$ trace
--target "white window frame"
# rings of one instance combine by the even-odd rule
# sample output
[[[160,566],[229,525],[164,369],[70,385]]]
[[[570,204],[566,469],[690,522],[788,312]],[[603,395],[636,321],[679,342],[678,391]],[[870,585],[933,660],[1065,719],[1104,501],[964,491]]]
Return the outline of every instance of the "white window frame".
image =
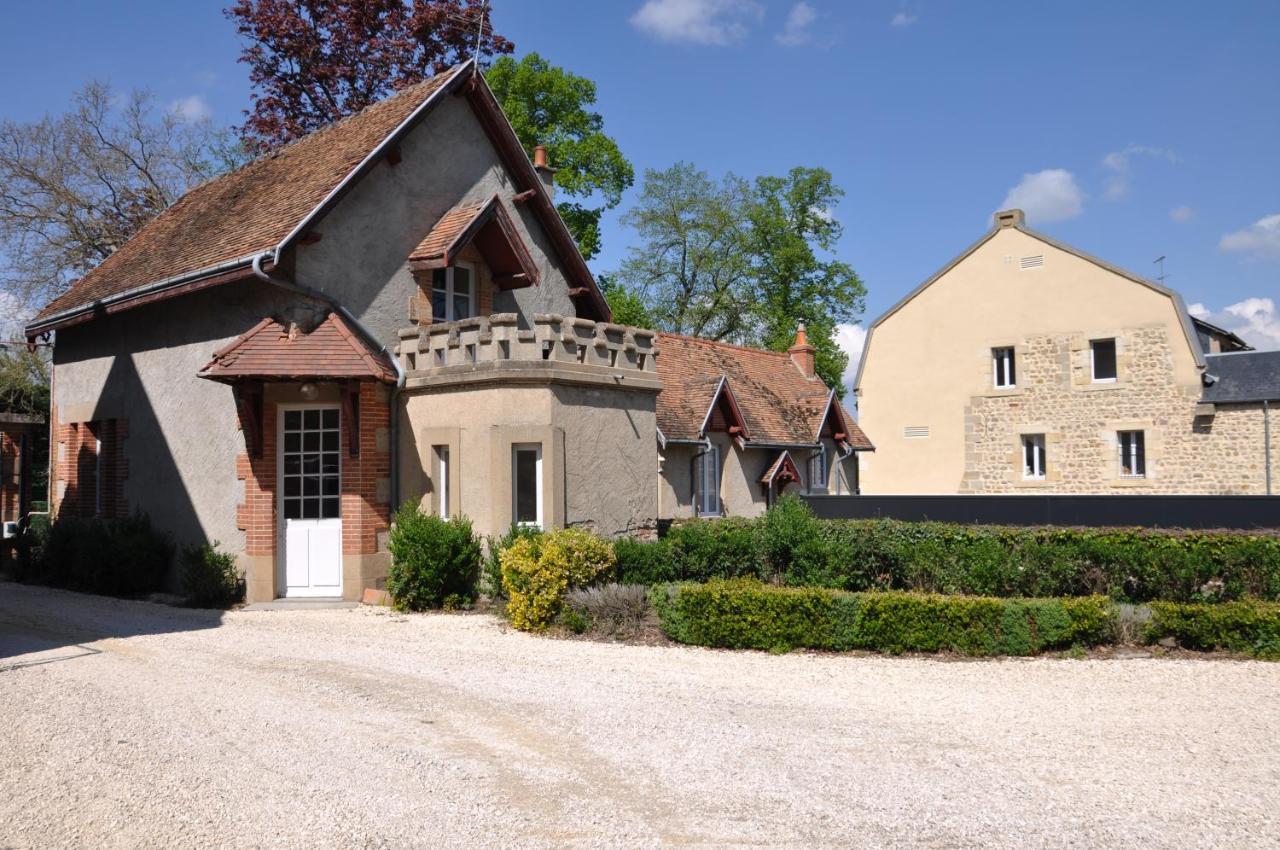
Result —
[[[543,478],[543,452],[541,443],[518,443],[512,445],[511,460],[511,497],[512,521],[515,526],[544,529]],[[518,497],[519,491],[518,468],[518,458],[521,451],[535,451],[535,493],[536,519],[532,522],[518,520]]]
[[[1016,388],[1016,352],[1013,346],[992,347],[992,372],[993,386],[998,389],[1007,389]],[[1000,383],[1000,369],[1001,361],[1004,362],[1006,379],[1011,375],[1013,380]]]
[[[465,262],[458,262],[439,271],[445,272],[445,319],[436,319],[432,306],[432,321],[450,322],[475,316],[478,308],[478,277],[474,264]],[[463,268],[467,270],[470,283],[470,291],[467,296],[469,315],[459,317],[454,315],[455,279],[454,273],[456,268]],[[435,279],[433,274],[432,281],[432,297],[434,300]]]
[[[720,466],[721,462],[720,447],[713,443],[697,455],[695,467],[696,485],[696,497],[695,512],[697,516],[721,516],[724,512],[720,493],[721,473]],[[709,486],[713,481],[715,486]]]
[[[94,517],[102,517],[103,488],[102,483],[102,441],[100,436],[95,434],[94,438],[95,472],[95,496]],[[102,428],[99,424],[98,428]]]
[[[1118,468],[1120,477],[1126,479],[1143,479],[1147,477],[1146,460],[1145,431],[1138,429],[1117,431]],[[1129,470],[1135,470],[1138,466],[1141,459],[1141,471],[1125,472],[1126,460],[1126,454],[1129,462]],[[1127,442],[1126,437],[1130,438]]]
[[[1020,461],[1024,480],[1035,481],[1045,480],[1047,464],[1047,442],[1045,434],[1023,434],[1020,438]],[[1034,449],[1032,455],[1032,464],[1028,468],[1027,457],[1028,445]]]
[[[1116,338],[1099,338],[1090,340],[1090,359],[1091,381],[1098,384],[1115,383],[1118,378],[1119,366],[1118,359],[1118,343]],[[1096,344],[1110,342],[1114,350],[1116,374],[1111,377],[1105,378],[1099,378],[1097,375],[1096,350]]]
[[[817,450],[809,459],[809,490],[816,492],[827,492],[829,488],[829,455],[825,444],[820,444]]]
[[[450,496],[449,474],[450,470],[450,448],[447,444],[435,446],[437,491],[438,495],[438,516],[442,519],[448,521],[451,515],[449,506]]]

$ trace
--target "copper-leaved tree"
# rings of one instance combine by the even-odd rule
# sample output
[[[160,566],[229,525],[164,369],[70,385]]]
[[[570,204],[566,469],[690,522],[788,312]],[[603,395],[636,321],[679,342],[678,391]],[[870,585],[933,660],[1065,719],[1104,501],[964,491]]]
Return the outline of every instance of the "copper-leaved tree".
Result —
[[[512,52],[514,44],[493,31],[487,20],[487,4],[481,0],[240,0],[224,11],[246,43],[239,60],[249,66],[254,93],[241,133],[247,146],[261,152],[293,140],[351,114],[403,88],[423,80],[477,53],[487,56]]]

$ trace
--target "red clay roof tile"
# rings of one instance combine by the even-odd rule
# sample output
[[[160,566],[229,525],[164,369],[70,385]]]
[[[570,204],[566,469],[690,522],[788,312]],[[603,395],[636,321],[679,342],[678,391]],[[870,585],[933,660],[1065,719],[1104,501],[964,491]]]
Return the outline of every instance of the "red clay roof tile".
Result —
[[[382,354],[373,352],[336,313],[332,313],[312,331],[304,333],[276,320],[265,318],[244,334],[214,354],[213,359],[199,373],[200,377],[223,382],[254,378],[267,380],[340,379],[372,379],[392,383],[397,379],[394,370]]]

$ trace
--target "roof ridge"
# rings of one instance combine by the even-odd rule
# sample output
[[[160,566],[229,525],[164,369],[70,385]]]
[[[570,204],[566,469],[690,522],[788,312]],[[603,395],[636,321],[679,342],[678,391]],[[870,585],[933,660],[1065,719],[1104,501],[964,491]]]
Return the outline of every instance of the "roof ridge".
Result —
[[[697,343],[726,348],[748,351],[781,357],[791,358],[788,353],[775,351],[768,349],[726,342],[672,332],[658,331],[656,335],[686,340]]]

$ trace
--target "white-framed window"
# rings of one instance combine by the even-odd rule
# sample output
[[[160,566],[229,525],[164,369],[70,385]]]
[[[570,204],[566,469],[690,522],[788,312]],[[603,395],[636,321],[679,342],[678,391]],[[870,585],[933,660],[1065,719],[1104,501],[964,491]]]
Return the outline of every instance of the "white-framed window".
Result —
[[[450,488],[449,479],[450,453],[448,445],[440,445],[435,447],[436,468],[436,487],[438,495],[438,516],[447,521],[450,517]]]
[[[719,516],[722,512],[720,493],[720,448],[713,444],[697,456],[696,472],[697,482],[697,515],[702,516]]]
[[[476,276],[474,267],[463,262],[446,268],[434,270],[432,282],[432,301],[433,321],[438,322],[454,321],[474,316],[476,311]]]
[[[1092,381],[1096,383],[1106,383],[1115,382],[1117,378],[1117,351],[1115,339],[1098,339],[1090,342],[1091,369]]]
[[[810,490],[825,492],[828,488],[828,453],[826,445],[822,444],[809,460],[809,474]]]
[[[1041,480],[1045,479],[1046,463],[1046,451],[1045,434],[1026,434],[1021,437],[1022,449],[1023,478],[1029,480]]]
[[[1015,351],[1013,347],[999,347],[992,349],[993,382],[995,388],[1012,388],[1016,386]]]
[[[1144,478],[1146,474],[1145,455],[1145,432],[1140,430],[1117,432],[1117,439],[1119,458],[1119,470],[1122,478]]]
[[[100,518],[103,514],[103,495],[102,442],[101,437],[95,433],[94,440],[94,516]]]
[[[512,449],[512,511],[513,523],[519,526],[544,528],[543,513],[542,458],[542,446],[538,444],[515,444]]]

